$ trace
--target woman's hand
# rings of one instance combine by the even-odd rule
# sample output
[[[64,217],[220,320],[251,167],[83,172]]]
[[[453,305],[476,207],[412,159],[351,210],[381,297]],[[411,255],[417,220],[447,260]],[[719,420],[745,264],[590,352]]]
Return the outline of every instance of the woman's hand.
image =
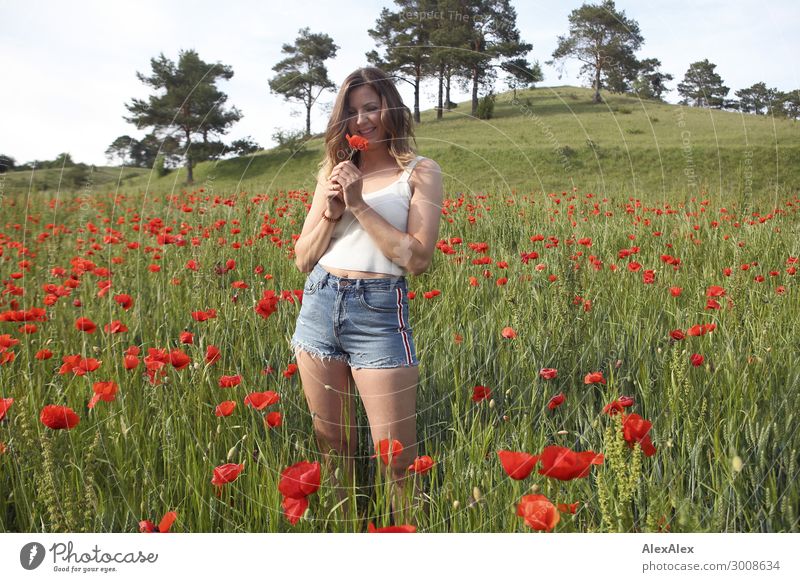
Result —
[[[328,189],[326,193],[326,208],[325,213],[328,218],[335,220],[342,216],[345,210],[345,202],[341,192],[341,188],[338,183],[328,180]]]
[[[360,171],[350,160],[339,163],[335,166],[330,177],[330,181],[334,183],[334,187],[337,187],[347,208],[357,208],[364,204],[362,193],[362,175]]]

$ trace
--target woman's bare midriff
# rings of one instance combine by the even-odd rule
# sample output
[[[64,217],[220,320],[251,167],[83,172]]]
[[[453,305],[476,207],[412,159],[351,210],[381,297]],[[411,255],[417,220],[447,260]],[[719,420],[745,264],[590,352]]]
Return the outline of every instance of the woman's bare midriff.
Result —
[[[394,275],[383,273],[377,273],[358,271],[349,271],[330,267],[320,264],[321,267],[334,276],[347,279],[368,278],[386,278],[393,277]]]

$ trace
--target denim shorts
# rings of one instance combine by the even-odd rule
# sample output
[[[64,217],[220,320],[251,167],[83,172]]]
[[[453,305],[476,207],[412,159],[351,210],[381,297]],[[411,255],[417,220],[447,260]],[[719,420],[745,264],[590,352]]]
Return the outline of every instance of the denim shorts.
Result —
[[[404,276],[353,279],[336,277],[317,264],[305,280],[301,306],[291,344],[294,350],[301,349],[323,360],[332,359],[347,362],[351,368],[392,368],[418,365],[409,318],[407,283]]]

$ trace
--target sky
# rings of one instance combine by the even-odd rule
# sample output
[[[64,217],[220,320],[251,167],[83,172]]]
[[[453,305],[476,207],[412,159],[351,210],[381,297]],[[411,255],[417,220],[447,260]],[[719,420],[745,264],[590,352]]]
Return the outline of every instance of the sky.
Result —
[[[376,47],[366,31],[374,25],[383,7],[395,9],[394,1],[340,0],[333,2],[294,0],[287,2],[245,0],[173,2],[144,0],[140,2],[0,0],[0,56],[3,62],[0,93],[0,153],[14,157],[17,163],[55,158],[61,152],[70,152],[75,161],[106,166],[105,149],[118,136],[127,134],[140,139],[145,133],[122,119],[132,98],[146,99],[152,90],[137,79],[136,72],[150,75],[150,59],[162,54],[176,62],[180,50],[195,49],[203,60],[232,66],[234,78],[217,84],[244,116],[223,139],[228,142],[249,135],[264,148],[273,145],[272,134],[277,130],[304,129],[305,109],[269,92],[268,80],[275,75],[271,68],[282,59],[281,45],[294,42],[301,28],[330,35],[339,47],[336,57],[326,62],[331,80],[338,86],[353,69],[368,65],[365,53]],[[732,92],[760,81],[784,91],[800,88],[800,67],[790,55],[800,54],[800,44],[795,29],[800,19],[800,4],[794,0],[618,0],[615,5],[638,23],[645,41],[637,57],[661,59],[663,71],[674,75],[666,101],[677,103],[675,88],[691,63],[706,58],[717,65],[717,72]],[[536,86],[587,85],[578,75],[579,63],[572,62],[561,72],[546,64],[557,44],[557,36],[568,33],[568,16],[582,1],[512,0],[522,40],[534,46],[527,58],[541,64],[545,80]],[[430,80],[421,90],[421,109],[431,108],[436,102],[436,83]],[[328,118],[319,107],[312,115],[312,132],[323,132]],[[411,86],[401,82],[398,87],[408,107],[414,106]],[[319,102],[332,103],[335,94],[326,90]],[[470,96],[455,90],[451,100],[462,101]],[[506,90],[501,76],[497,90]]]

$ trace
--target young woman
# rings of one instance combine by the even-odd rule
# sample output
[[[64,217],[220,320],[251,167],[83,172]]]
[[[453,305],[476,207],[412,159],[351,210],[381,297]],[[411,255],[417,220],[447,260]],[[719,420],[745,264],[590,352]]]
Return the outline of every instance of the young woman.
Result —
[[[416,392],[420,373],[409,319],[406,274],[419,275],[429,268],[438,238],[443,194],[442,172],[436,162],[415,154],[411,115],[392,81],[378,68],[369,67],[356,70],[345,79],[337,96],[325,136],[325,156],[322,160],[312,204],[295,247],[297,267],[307,275],[302,304],[291,341],[317,439],[329,470],[336,475],[334,458],[343,458],[347,480],[333,479],[341,498],[353,480],[357,445],[355,403],[350,381],[351,377],[364,404],[374,444],[386,439],[401,441],[403,451],[392,460],[387,476],[393,483],[392,505],[395,523],[408,523],[412,503],[402,494],[408,468],[417,456],[416,419]],[[353,150],[346,136],[367,139],[367,150]]]

